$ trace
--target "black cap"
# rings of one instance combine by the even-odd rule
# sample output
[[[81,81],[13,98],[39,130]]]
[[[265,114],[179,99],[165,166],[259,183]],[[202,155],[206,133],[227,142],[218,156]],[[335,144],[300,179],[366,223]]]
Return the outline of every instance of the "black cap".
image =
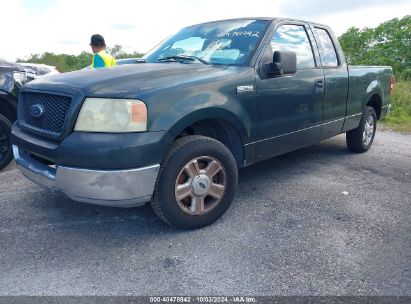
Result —
[[[105,44],[105,42],[104,37],[98,34],[95,34],[91,36],[91,40],[90,44],[96,46],[104,46]]]

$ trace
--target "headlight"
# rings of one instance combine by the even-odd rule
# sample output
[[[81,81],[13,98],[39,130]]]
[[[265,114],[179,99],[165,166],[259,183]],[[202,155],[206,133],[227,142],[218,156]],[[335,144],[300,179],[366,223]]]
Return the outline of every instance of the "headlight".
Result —
[[[145,103],[139,100],[117,99],[95,98],[86,98],[80,111],[75,127],[75,131],[100,132],[116,133],[135,132],[142,132],[147,131],[147,109]]]

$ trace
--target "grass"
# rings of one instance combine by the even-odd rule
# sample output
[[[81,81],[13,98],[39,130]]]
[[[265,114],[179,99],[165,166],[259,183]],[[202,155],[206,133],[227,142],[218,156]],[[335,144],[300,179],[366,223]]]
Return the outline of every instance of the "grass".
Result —
[[[402,132],[411,133],[411,81],[399,81],[394,84],[394,88],[391,102],[393,107],[391,112],[389,114],[383,121],[384,125],[394,130]]]

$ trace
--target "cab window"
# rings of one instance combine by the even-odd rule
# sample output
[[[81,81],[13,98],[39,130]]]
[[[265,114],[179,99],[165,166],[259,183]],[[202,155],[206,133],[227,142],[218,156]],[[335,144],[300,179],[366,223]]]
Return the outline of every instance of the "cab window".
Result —
[[[291,51],[296,53],[297,61],[297,69],[306,69],[315,67],[315,63],[311,45],[309,40],[304,26],[300,25],[281,25],[276,31],[273,36],[271,40],[271,47],[273,52],[278,51]]]
[[[338,60],[334,45],[329,34],[326,30],[319,28],[315,28],[316,33],[318,38],[318,43],[322,65],[324,67],[337,67],[338,65]]]

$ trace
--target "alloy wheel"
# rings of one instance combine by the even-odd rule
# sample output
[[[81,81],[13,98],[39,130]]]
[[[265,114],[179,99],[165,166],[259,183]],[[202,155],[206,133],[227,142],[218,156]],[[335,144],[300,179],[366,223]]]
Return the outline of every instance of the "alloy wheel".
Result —
[[[178,206],[186,213],[193,215],[202,215],[214,209],[221,201],[225,194],[227,175],[225,169],[218,160],[208,156],[201,156],[192,160],[185,165],[178,175],[175,187],[175,196]]]
[[[363,134],[363,142],[365,146],[367,146],[371,143],[374,133],[375,124],[374,117],[371,115],[366,119]]]

